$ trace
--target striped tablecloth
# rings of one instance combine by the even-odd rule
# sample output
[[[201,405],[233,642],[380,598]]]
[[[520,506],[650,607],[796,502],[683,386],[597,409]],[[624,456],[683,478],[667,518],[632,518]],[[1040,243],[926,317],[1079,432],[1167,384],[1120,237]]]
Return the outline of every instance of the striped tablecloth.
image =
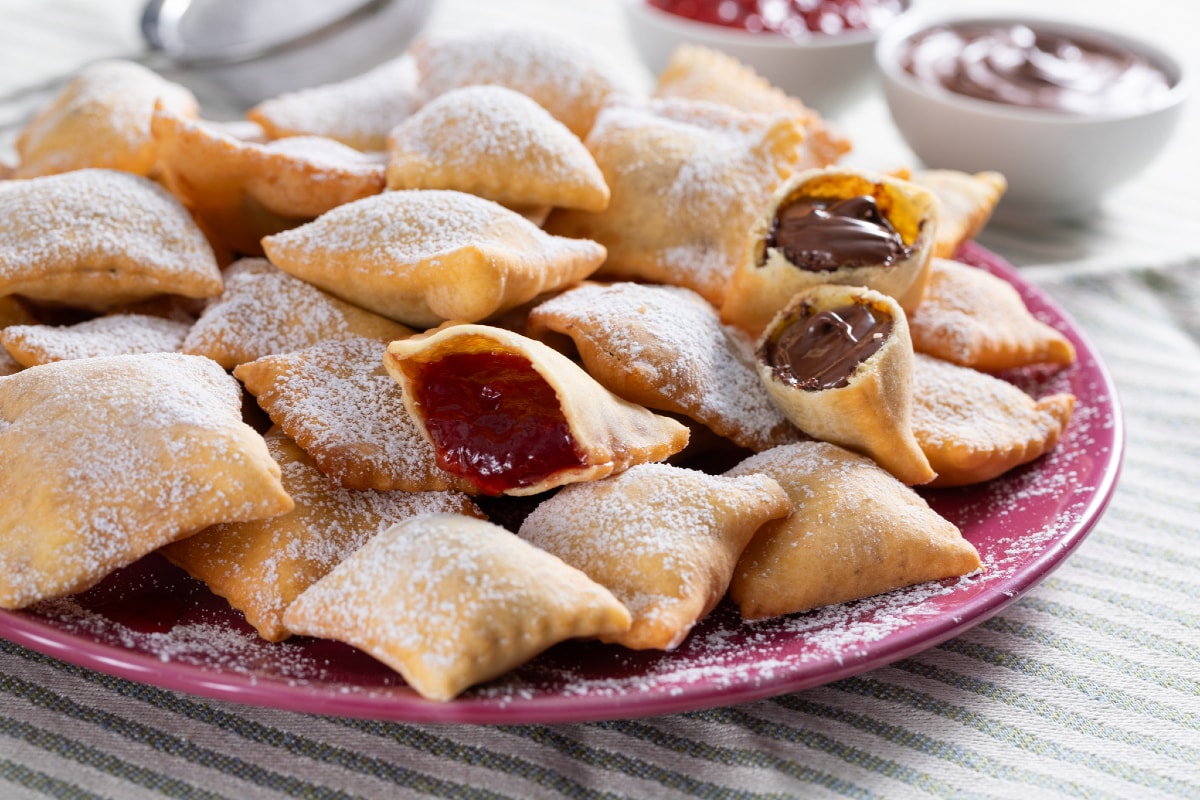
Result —
[[[1058,301],[1088,336],[1116,380],[1127,428],[1125,464],[1116,494],[1092,534],[1056,572],[1003,611],[955,639],[882,668],[807,691],[740,705],[641,719],[558,725],[424,725],[305,715],[185,695],[91,672],[0,640],[0,797],[151,798],[551,797],[975,797],[1200,798],[1200,296],[1200,161],[1193,148],[1200,123],[1194,105],[1170,152],[1136,181],[1112,195],[1089,225],[1016,231],[992,227],[980,239]],[[0,126],[23,118],[46,94],[14,91],[41,83],[96,57],[137,53],[136,3],[74,0],[0,0]],[[438,30],[531,19],[580,32],[632,59],[615,0],[488,2],[484,0],[441,0],[428,24]],[[1149,34],[1196,63],[1200,10],[1188,0],[1062,1],[1053,11]],[[889,167],[909,159],[876,97],[843,119],[863,161]]]

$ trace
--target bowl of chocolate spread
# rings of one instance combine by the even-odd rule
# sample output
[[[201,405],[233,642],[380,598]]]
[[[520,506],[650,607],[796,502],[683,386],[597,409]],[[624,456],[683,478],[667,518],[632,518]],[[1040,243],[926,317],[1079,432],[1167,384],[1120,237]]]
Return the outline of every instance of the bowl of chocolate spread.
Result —
[[[959,17],[936,20],[907,19],[890,28],[880,39],[875,53],[892,119],[915,154],[926,166],[976,172],[993,169],[1004,174],[1009,186],[997,210],[999,218],[1042,217],[1081,219],[1094,212],[1105,192],[1135,176],[1158,155],[1173,133],[1191,85],[1180,61],[1156,46],[1121,34],[1065,21],[1031,18]]]

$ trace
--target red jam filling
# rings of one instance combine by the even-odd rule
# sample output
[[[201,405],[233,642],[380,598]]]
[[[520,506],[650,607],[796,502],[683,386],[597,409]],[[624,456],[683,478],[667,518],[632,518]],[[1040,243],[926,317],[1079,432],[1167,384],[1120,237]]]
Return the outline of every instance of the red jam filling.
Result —
[[[720,26],[742,29],[753,33],[775,32],[797,39],[808,38],[815,34],[831,35],[846,31],[878,29],[900,13],[904,7],[902,0],[646,0],[650,5],[678,16]]]
[[[485,494],[498,495],[509,489],[532,485],[559,471],[585,465],[585,459],[578,450],[554,390],[523,356],[510,353],[483,352],[452,354],[423,365],[419,380],[415,381],[415,399],[424,414],[426,427],[433,443],[439,467],[467,479]]]

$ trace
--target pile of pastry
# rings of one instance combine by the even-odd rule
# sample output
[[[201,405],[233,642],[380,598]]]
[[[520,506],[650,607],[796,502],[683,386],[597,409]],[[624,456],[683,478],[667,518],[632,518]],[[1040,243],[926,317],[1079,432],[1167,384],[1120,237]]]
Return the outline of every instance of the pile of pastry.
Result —
[[[88,66],[23,129],[0,195],[0,607],[15,609],[78,592],[155,550],[227,599],[267,641],[299,634],[348,641],[399,671],[421,696],[445,701],[568,638],[594,638],[628,648],[672,650],[727,594],[748,621],[790,614],[981,569],[977,551],[911,487],[979,484],[1053,449],[1073,410],[1069,394],[1035,399],[993,373],[1034,364],[1070,365],[1075,353],[1063,334],[1033,318],[1009,283],[950,258],[986,221],[1005,186],[1001,175],[933,171],[884,174],[838,166],[851,143],[818,115],[726,55],[681,47],[648,95],[631,89],[601,56],[547,34],[516,30],[420,39],[406,54],[357,79],[274,97],[235,122],[206,121],[189,91],[129,62]],[[532,510],[506,528],[486,518],[508,504]]]

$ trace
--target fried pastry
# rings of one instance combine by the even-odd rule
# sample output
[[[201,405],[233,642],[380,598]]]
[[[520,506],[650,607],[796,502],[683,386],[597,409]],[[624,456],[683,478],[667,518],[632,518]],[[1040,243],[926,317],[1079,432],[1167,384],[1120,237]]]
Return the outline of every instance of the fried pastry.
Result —
[[[772,196],[748,232],[721,311],[724,320],[757,335],[777,311],[802,289],[824,283],[867,286],[895,298],[906,312],[916,307],[924,293],[930,255],[938,220],[938,202],[931,192],[888,176],[855,169],[832,167],[798,173],[783,184]]]
[[[37,324],[39,320],[23,301],[20,297],[12,295],[0,296],[0,330],[12,325],[28,325]]]
[[[9,326],[0,331],[0,344],[20,366],[29,367],[64,360],[131,354],[179,352],[190,326],[186,322],[141,314],[120,313],[99,317],[72,325],[59,326],[38,324]]]
[[[414,327],[431,327],[448,320],[479,321],[519,305],[545,292],[578,282],[589,275],[604,259],[605,249],[594,242],[548,235],[521,216],[491,201],[461,192],[434,190],[393,191],[336,208],[304,226],[263,239],[263,246],[271,261],[287,272],[357,305]]]
[[[971,174],[955,170],[938,169],[913,171],[907,179],[932,191],[940,200],[937,230],[932,255],[943,258],[952,258],[958,251],[962,244],[972,239],[984,228],[1007,187],[1007,182],[1003,174],[992,171]]]
[[[181,344],[183,352],[208,356],[229,369],[265,356],[299,350],[333,339],[370,338],[385,341],[407,337],[415,332],[401,324],[348,303],[280,270],[265,259],[243,259],[226,270],[224,291],[206,307]]]
[[[556,234],[597,240],[608,249],[608,257],[596,277],[664,283],[688,287],[719,307],[745,243],[745,233],[779,185],[793,173],[818,164],[817,155],[809,151],[802,118],[789,114],[750,114],[711,103],[681,99],[615,102],[603,109],[586,141],[612,193],[607,210],[597,213],[558,209],[547,220],[545,229]]]
[[[239,139],[204,121],[187,118],[156,107],[150,126],[158,146],[164,184],[206,224],[206,228],[235,254],[262,255],[261,237],[300,225],[339,205],[377,194],[384,189],[386,167],[380,158],[364,154],[332,140],[315,137],[290,137],[263,144]]]
[[[343,641],[361,649],[400,673],[413,689],[428,700],[448,701],[469,687],[494,678],[522,664],[554,644],[568,639],[612,635],[630,627],[630,613],[606,590],[579,571],[494,524],[467,516],[443,514],[413,517],[377,535],[304,593],[287,610],[283,623],[294,632]]]
[[[861,287],[823,284],[801,292],[772,321],[758,341],[756,356],[759,373],[776,405],[801,429],[812,436],[868,455],[905,484],[925,484],[936,476],[913,433],[913,353],[904,312],[892,297]]]
[[[233,372],[275,424],[307,452],[324,474],[344,488],[419,491],[455,489],[474,493],[474,485],[437,467],[434,451],[408,414],[400,387],[384,369],[383,358],[387,345],[376,339],[359,339],[328,341],[306,349],[264,357],[239,365]]]
[[[404,390],[404,403],[425,437],[432,443],[441,468],[470,480],[484,494],[530,495],[569,483],[597,479],[644,462],[663,460],[686,447],[689,430],[677,421],[657,415],[610,393],[570,359],[540,342],[500,328],[471,324],[449,325],[388,345],[384,365]]]
[[[111,572],[172,541],[189,536],[213,524],[264,518],[289,511],[294,504],[280,483],[280,471],[259,434],[241,421],[241,393],[236,382],[210,359],[176,354],[146,354],[62,361],[28,369],[0,380],[0,502],[0,608],[20,608],[37,601],[82,591]]]
[[[378,152],[386,150],[388,133],[420,106],[420,99],[415,61],[410,54],[404,54],[348,80],[293,91],[262,101],[247,112],[248,119],[260,125],[271,139],[293,136],[315,136],[328,138],[361,151]]]
[[[433,99],[392,131],[388,145],[387,185],[389,189],[450,189],[476,194],[516,210],[533,207],[565,207],[601,212],[607,205],[610,193],[598,166],[580,139],[528,96],[502,86],[488,85],[455,89]]]
[[[263,639],[279,642],[291,634],[283,623],[283,614],[296,597],[376,534],[405,519],[422,514],[453,513],[482,517],[482,512],[464,495],[455,492],[353,491],[332,484],[305,453],[276,427],[265,435],[268,450],[280,466],[283,486],[296,504],[291,512],[267,519],[219,524],[163,548],[160,552],[242,613]]]
[[[791,499],[793,510],[791,516],[763,524],[736,564],[729,595],[738,605],[745,620],[759,620],[867,597],[910,585],[970,574],[982,566],[977,552],[956,526],[936,513],[919,495],[869,459],[827,442],[805,442],[783,446],[752,456],[725,474],[733,477],[761,473],[775,479]]]
[[[753,535],[767,521],[788,516],[792,502],[775,480],[759,473],[732,478],[660,464],[643,464],[602,480],[569,485],[539,505],[520,525],[520,537],[555,555],[610,590],[628,609],[633,620],[629,630],[599,638],[634,649],[672,650],[681,644],[692,628],[711,611],[726,593],[737,559]]]
[[[931,262],[930,281],[924,300],[908,318],[913,350],[967,367],[990,372],[1044,363],[1067,365],[1075,360],[1074,346],[1065,335],[1034,317],[1015,288],[1006,281],[984,270],[951,260],[935,258]]]
[[[918,353],[914,360],[914,399],[912,419],[913,433],[938,476],[928,485],[937,487],[967,485],[989,480],[1036,459],[1054,448],[1073,415],[1075,397],[1068,393],[1055,394],[1035,400],[1019,388],[997,377]]]
[[[0,295],[19,294],[36,300],[102,310],[164,294],[200,298],[218,295],[222,287],[221,275],[209,243],[178,200],[150,180],[125,172],[103,169],[83,169],[57,175],[0,183]]]
[[[157,162],[156,146],[150,131],[150,120],[156,101],[183,117],[194,117],[198,112],[197,100],[188,89],[164,79],[149,69],[130,61],[108,60],[93,63],[83,68],[20,133],[14,145],[20,159],[12,177],[29,178],[87,168],[111,168],[149,177],[154,172]]]
[[[773,85],[747,65],[720,51],[697,45],[684,43],[674,48],[666,65],[659,74],[652,95],[661,98],[682,98],[718,103],[753,113],[791,113],[803,117],[808,149],[814,153],[820,163],[833,164],[852,149],[847,138],[826,125],[819,113],[808,107],[798,98],[789,95]]]
[[[612,98],[633,92],[621,73],[585,45],[546,32],[527,29],[504,29],[479,32],[420,37],[410,49],[416,61],[423,101],[427,102],[454,89],[483,84],[504,86],[529,96],[582,140],[587,135],[599,110]]]
[[[715,308],[689,289],[678,287],[629,283],[585,284],[536,305],[528,315],[527,333],[539,339],[551,332],[570,336],[588,373],[612,392],[633,403],[689,417],[740,446],[758,451],[804,437],[775,406],[759,377],[754,360],[753,343],[739,330],[721,325]]]

